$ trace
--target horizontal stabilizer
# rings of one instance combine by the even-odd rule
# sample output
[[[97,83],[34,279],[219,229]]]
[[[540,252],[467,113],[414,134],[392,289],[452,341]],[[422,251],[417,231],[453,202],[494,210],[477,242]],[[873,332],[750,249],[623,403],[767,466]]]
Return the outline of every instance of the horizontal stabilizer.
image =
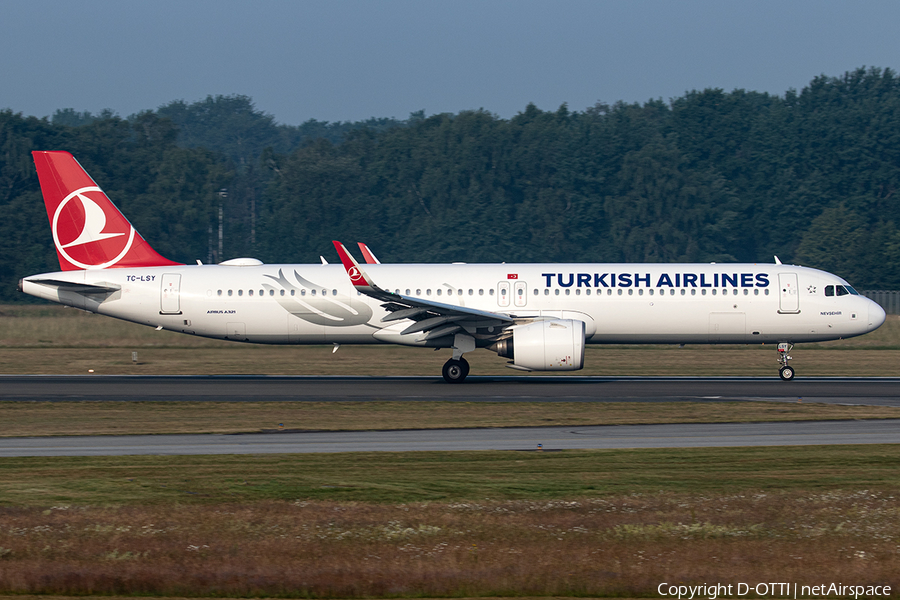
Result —
[[[84,294],[98,294],[111,293],[121,290],[120,286],[113,284],[102,285],[81,283],[50,279],[28,279],[29,282],[56,288],[59,290],[79,293]]]

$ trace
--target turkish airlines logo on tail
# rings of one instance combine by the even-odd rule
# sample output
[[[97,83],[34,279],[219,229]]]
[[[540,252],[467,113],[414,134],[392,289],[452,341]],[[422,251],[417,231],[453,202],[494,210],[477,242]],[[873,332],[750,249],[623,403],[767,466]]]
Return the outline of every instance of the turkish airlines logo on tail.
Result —
[[[348,275],[352,283],[356,284],[359,282],[365,282],[359,270],[355,265],[347,270]]]
[[[79,189],[69,194],[58,206],[52,219],[52,231],[56,247],[61,256],[73,265],[82,269],[95,268],[105,268],[116,264],[128,253],[134,240],[135,230],[117,211],[107,215],[107,207],[112,208],[111,204],[99,187],[93,186]]]

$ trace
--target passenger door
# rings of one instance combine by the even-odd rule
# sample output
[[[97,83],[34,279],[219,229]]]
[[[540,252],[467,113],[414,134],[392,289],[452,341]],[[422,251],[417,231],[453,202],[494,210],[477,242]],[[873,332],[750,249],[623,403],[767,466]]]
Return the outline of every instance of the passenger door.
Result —
[[[181,314],[180,305],[180,290],[181,274],[176,274],[167,273],[162,275],[161,281],[160,314],[172,314],[174,315]]]
[[[778,273],[779,289],[779,313],[800,313],[799,300],[799,294],[798,277],[796,273]]]

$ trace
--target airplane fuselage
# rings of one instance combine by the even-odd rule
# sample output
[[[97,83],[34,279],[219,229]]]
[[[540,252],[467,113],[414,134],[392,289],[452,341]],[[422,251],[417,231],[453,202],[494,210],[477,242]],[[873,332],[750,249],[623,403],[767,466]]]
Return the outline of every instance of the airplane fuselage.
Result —
[[[727,264],[392,264],[366,266],[366,271],[387,291],[432,302],[510,315],[518,320],[571,319],[584,322],[586,343],[739,344],[815,342],[862,335],[880,326],[885,313],[877,304],[855,293],[843,279],[819,270],[788,265]],[[411,321],[381,322],[389,313],[378,300],[356,291],[341,265],[269,265],[242,266],[202,265],[78,270],[30,276],[21,281],[24,293],[136,323],[206,337],[268,344],[359,344],[382,343],[447,347],[453,338],[424,340],[416,333],[401,334]],[[98,293],[34,280],[94,285],[107,289]],[[472,331],[481,347],[496,331]]]

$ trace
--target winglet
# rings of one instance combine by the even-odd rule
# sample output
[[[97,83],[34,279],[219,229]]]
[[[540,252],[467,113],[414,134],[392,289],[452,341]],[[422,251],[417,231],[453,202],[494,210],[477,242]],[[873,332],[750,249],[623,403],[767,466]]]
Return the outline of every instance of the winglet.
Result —
[[[361,242],[358,242],[358,246],[367,264],[381,264],[380,262],[374,255],[370,250],[367,245]]]
[[[358,291],[364,292],[381,291],[361,268],[354,258],[349,253],[341,242],[337,241],[332,241],[351,282]]]

